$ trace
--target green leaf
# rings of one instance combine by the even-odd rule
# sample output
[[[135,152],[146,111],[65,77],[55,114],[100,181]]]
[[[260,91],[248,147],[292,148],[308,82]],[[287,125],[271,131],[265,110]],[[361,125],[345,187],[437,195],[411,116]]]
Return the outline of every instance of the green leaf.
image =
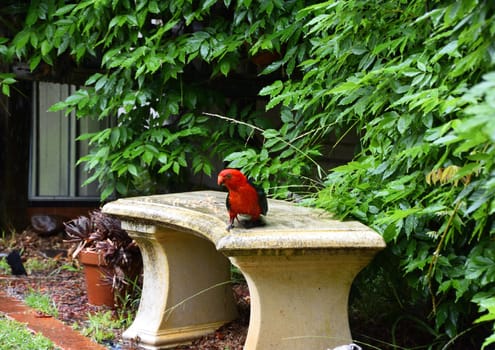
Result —
[[[50,106],[48,110],[50,112],[57,112],[64,109],[68,107],[67,103],[64,101],[60,101]]]
[[[118,190],[116,191],[122,195],[126,195],[128,191],[127,186],[122,182],[121,181],[117,181],[115,189]]]
[[[36,22],[39,16],[41,15],[39,3],[36,1],[32,1],[28,9],[28,11],[25,22],[26,26],[33,26]]]
[[[278,80],[276,81],[270,85],[264,87],[260,90],[259,95],[262,96],[273,95],[277,95],[283,88],[283,82],[280,80]]]
[[[229,62],[226,60],[222,60],[220,64],[220,69],[221,73],[225,76],[227,76],[230,71],[230,62]]]
[[[10,86],[6,84],[2,83],[2,93],[7,96],[10,96]]]
[[[64,17],[62,16],[64,16],[73,10],[76,6],[76,4],[68,4],[70,5],[66,5],[59,8],[55,11],[54,16]]]
[[[133,164],[128,164],[127,167],[127,171],[131,174],[136,177],[139,176],[139,173],[136,166]]]
[[[46,40],[42,42],[41,47],[41,54],[44,56],[48,55],[48,54],[51,50],[53,47],[51,43],[47,40]]]
[[[168,162],[168,158],[167,154],[163,153],[159,153],[158,157],[157,158],[159,162],[163,164],[167,164]]]
[[[413,115],[407,114],[405,114],[401,116],[398,121],[397,126],[398,131],[402,134],[406,133],[413,120]]]
[[[113,148],[114,147],[119,143],[120,139],[120,129],[118,128],[113,128],[111,132],[110,141],[110,142]]]
[[[109,196],[113,194],[114,190],[115,190],[114,187],[109,185],[110,186],[106,186],[100,196],[101,200],[103,201],[109,197]]]
[[[108,84],[108,80],[106,76],[102,75],[99,75],[99,77],[96,82],[95,87],[95,91],[101,90],[103,88]]]
[[[218,1],[215,0],[205,0],[204,2],[203,0],[201,11],[204,11],[208,9],[212,6]]]
[[[272,73],[278,70],[282,67],[283,63],[282,61],[276,61],[270,64],[265,68],[263,70],[261,73],[263,75],[267,75]]]
[[[145,151],[142,156],[143,161],[148,165],[150,165],[152,162],[154,158],[154,153],[147,151]]]
[[[41,60],[41,56],[37,55],[33,57],[32,57],[29,64],[30,71],[33,72],[38,66]]]
[[[73,94],[68,97],[65,101],[68,105],[75,105],[84,100],[88,98],[89,98],[89,94],[87,90],[81,89],[79,90],[78,90]]]
[[[149,72],[154,72],[161,68],[162,62],[160,58],[155,56],[147,56],[145,59],[145,63],[147,68]]]
[[[17,81],[14,77],[8,76],[4,78],[3,78],[1,82],[2,84],[6,84],[10,85],[16,83]]]
[[[180,165],[176,160],[172,165],[172,169],[175,174],[179,174],[180,170]]]
[[[27,30],[23,30],[25,31],[22,31],[16,35],[13,41],[13,43],[15,46],[19,55],[20,50],[24,48],[27,44],[30,39],[31,33],[31,32]]]
[[[150,1],[148,5],[148,9],[151,13],[158,14],[159,14],[161,10],[160,9],[158,4],[157,1],[153,0],[151,1]]]
[[[345,82],[340,84],[336,87],[330,90],[329,92],[332,93],[340,93],[352,91],[358,88],[359,88],[360,85],[356,82],[352,81],[347,81]]]
[[[263,136],[268,139],[273,138],[279,137],[279,132],[277,130],[273,129],[267,129],[263,131]]]

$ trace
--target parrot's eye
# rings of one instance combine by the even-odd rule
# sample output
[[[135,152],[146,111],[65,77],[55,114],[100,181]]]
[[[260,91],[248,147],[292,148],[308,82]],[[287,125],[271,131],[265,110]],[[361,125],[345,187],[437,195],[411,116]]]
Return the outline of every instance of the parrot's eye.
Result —
[[[227,179],[231,179],[232,178],[232,174],[226,174],[225,177]]]

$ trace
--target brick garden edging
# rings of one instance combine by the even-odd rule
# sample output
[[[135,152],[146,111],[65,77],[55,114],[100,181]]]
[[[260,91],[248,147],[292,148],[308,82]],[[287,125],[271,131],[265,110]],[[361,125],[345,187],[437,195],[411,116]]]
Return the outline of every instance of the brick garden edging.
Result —
[[[0,291],[0,313],[4,314],[11,319],[26,324],[29,329],[44,336],[52,341],[57,346],[65,350],[106,350],[106,348],[92,341],[58,320],[52,317],[37,317],[36,311],[30,308],[18,300]]]

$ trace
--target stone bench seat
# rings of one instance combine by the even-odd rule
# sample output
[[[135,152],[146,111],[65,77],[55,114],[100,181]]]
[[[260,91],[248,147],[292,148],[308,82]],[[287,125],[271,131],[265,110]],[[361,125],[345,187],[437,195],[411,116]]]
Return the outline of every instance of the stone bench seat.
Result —
[[[269,210],[263,227],[243,229],[239,225],[230,231],[226,230],[228,217],[225,205],[226,192],[199,191],[183,193],[118,199],[103,206],[103,212],[120,218],[123,228],[137,241],[143,255],[144,277],[141,301],[134,323],[124,332],[124,338],[132,340],[144,348],[157,349],[177,346],[214,331],[224,324],[236,318],[237,314],[230,282],[230,264],[237,266],[247,280],[251,299],[250,323],[244,349],[326,349],[352,342],[348,323],[347,304],[351,283],[357,274],[385,244],[380,235],[358,222],[345,222],[334,220],[326,212],[277,200],[269,200]]]

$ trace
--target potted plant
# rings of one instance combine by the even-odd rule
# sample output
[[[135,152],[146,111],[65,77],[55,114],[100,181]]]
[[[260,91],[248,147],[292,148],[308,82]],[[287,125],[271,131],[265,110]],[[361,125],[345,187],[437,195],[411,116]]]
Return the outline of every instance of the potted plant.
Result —
[[[69,238],[67,242],[73,243],[71,250],[71,256],[83,265],[88,293],[88,299],[90,304],[114,306],[115,302],[115,291],[122,293],[126,291],[128,281],[133,280],[139,275],[142,269],[142,258],[136,242],[122,228],[119,220],[104,214],[99,210],[90,212],[89,217],[81,216],[65,223],[65,231]]]

